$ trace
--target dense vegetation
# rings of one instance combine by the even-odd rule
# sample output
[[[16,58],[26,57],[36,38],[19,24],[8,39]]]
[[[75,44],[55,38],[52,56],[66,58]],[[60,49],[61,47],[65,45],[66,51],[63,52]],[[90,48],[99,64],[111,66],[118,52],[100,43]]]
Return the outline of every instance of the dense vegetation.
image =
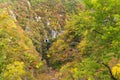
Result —
[[[119,8],[120,6],[120,0],[0,0],[0,80],[120,80],[120,35],[120,12]]]

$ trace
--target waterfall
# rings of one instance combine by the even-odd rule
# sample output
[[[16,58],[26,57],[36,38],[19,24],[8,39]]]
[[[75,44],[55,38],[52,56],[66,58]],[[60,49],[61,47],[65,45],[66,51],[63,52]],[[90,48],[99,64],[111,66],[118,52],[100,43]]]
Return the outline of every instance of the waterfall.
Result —
[[[28,0],[27,2],[29,9],[31,6],[30,1]]]
[[[57,34],[57,31],[56,31],[52,29],[49,30],[51,30],[51,34],[52,38],[56,38]]]
[[[65,32],[63,31],[56,31],[50,28],[51,36],[53,39],[63,34]]]
[[[52,38],[55,38],[62,34],[64,31],[58,32],[60,31],[56,31],[52,29],[50,29]]]
[[[12,10],[9,10],[9,12],[12,18],[16,21],[17,21],[16,16]]]

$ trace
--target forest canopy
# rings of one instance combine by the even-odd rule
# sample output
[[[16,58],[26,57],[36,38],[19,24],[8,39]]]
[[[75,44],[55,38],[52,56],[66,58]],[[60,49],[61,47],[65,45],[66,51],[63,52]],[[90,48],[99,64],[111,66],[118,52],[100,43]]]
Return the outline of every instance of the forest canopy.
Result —
[[[120,22],[120,0],[0,0],[0,80],[120,80]]]

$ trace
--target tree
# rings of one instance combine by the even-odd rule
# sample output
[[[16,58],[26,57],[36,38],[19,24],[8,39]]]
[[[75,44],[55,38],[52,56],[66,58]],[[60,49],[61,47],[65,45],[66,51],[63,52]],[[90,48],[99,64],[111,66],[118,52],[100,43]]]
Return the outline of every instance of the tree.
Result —
[[[120,58],[119,57],[119,38],[120,33],[119,24],[119,15],[120,15],[118,7],[120,7],[120,5],[119,0],[111,0],[107,1],[101,0],[85,0],[81,3],[84,3],[85,10],[79,13],[79,15],[77,15],[73,16],[72,20],[66,25],[66,29],[65,32],[67,33],[63,38],[63,34],[60,38],[69,44],[66,40],[70,39],[70,43],[71,42],[75,41],[75,38],[77,38],[79,44],[75,45],[74,49],[75,48],[78,52],[79,56],[79,59],[77,56],[77,60],[73,58],[73,63],[75,63],[77,66],[78,67],[72,65],[74,64],[71,63],[68,64],[70,65],[66,68],[71,68],[71,69],[67,69],[69,73],[72,69],[74,71],[74,66],[78,71],[75,73],[75,72],[71,72],[71,74],[72,74],[75,79],[90,79],[95,80],[93,79],[102,80],[109,80],[111,79],[116,80],[120,78],[116,77],[115,76],[112,71],[112,67],[116,65],[116,63],[118,63]],[[51,57],[52,56],[58,56],[64,52],[60,52],[62,53],[52,53]],[[70,33],[72,33],[72,38],[69,38],[68,35],[70,36]],[[110,63],[115,59],[114,64]],[[78,74],[77,75],[77,77],[74,76],[74,74]],[[63,75],[67,73],[63,72]],[[63,45],[61,44],[60,44],[59,47]],[[67,39],[65,39],[65,37],[66,35]],[[53,44],[52,48],[54,46]],[[68,53],[63,54],[64,55]],[[65,70],[66,69],[62,70],[65,71]],[[53,59],[55,58],[50,58]],[[75,62],[78,61],[77,63]],[[114,6],[114,10],[113,8]],[[74,80],[73,78],[72,80]],[[67,64],[66,65],[67,67]],[[117,75],[118,77],[118,74]]]
[[[3,80],[9,79],[10,80],[16,79],[17,80],[21,80],[27,78],[25,79],[29,78],[30,80],[30,78],[34,80],[35,79],[36,79],[34,75],[32,74],[34,73],[39,74],[41,74],[36,72],[41,71],[43,66],[45,67],[44,62],[42,62],[40,58],[41,58],[38,54],[34,47],[32,42],[25,33],[20,26],[17,26],[14,21],[9,14],[5,8],[4,9],[0,9],[0,79],[2,76]]]

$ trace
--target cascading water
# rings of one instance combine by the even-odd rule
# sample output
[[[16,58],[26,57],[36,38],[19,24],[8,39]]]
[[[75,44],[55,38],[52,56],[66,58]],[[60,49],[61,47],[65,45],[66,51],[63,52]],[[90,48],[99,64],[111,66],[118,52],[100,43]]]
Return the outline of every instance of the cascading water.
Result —
[[[9,10],[9,12],[12,18],[16,21],[17,21],[16,16],[12,10]]]

